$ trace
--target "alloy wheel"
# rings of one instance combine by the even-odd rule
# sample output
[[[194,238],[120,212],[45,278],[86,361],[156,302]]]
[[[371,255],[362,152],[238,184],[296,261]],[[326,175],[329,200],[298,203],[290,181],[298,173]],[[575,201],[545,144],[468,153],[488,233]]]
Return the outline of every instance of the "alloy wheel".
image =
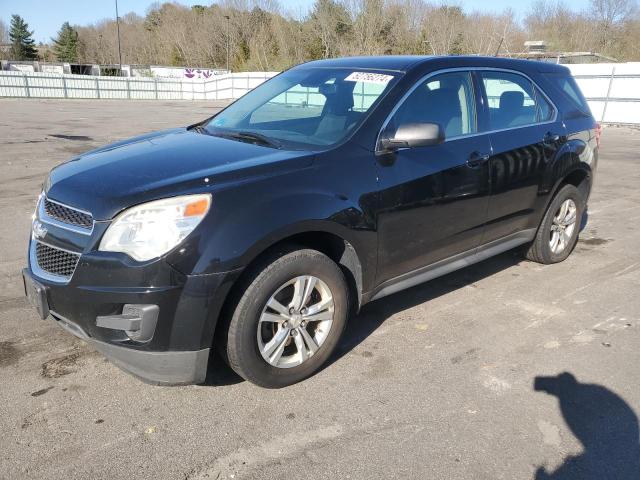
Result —
[[[553,219],[550,232],[550,239],[549,243],[551,251],[555,254],[561,254],[569,245],[575,229],[577,220],[577,208],[575,202],[571,199],[566,199],[560,206]]]
[[[267,302],[262,311],[258,324],[257,339],[259,350],[264,360],[274,367],[289,368],[302,364],[317,352],[328,336],[334,317],[334,300],[330,290],[324,282],[315,276],[307,275],[294,278],[279,287]]]

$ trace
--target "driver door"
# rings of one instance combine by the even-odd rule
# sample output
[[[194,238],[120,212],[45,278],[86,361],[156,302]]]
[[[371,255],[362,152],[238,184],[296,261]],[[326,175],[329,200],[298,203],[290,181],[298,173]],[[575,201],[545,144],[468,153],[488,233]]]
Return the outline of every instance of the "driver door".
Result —
[[[487,213],[489,194],[489,177],[488,162],[491,146],[487,135],[477,133],[476,96],[471,72],[456,71],[434,75],[421,82],[404,98],[383,129],[383,135],[392,133],[401,125],[409,123],[438,123],[443,127],[446,141],[437,145],[400,149],[393,152],[378,152],[379,180],[381,186],[377,216],[378,234],[378,281],[383,282],[463,252],[473,252],[481,240]]]

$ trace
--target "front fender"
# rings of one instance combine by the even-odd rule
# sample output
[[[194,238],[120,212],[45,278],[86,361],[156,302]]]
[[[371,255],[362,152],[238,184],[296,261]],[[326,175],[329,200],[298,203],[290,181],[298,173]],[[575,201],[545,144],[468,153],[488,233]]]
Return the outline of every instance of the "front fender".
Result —
[[[332,233],[351,244],[362,262],[375,262],[376,252],[376,233],[360,205],[360,200],[351,198],[347,195],[318,190],[310,191],[303,188],[296,189],[295,184],[308,186],[308,182],[295,183],[296,178],[302,172],[295,172],[285,177],[257,182],[214,194],[212,209],[197,237],[189,240],[181,250],[169,256],[168,261],[182,272],[195,275],[229,271],[244,267],[269,247],[287,238],[301,233],[316,232]],[[282,181],[288,184],[282,188],[278,188]]]

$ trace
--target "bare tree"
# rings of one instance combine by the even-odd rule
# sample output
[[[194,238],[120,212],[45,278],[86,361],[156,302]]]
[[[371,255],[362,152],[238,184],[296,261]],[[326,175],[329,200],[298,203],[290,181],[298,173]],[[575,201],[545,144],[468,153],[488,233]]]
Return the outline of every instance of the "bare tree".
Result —
[[[8,35],[8,29],[7,25],[4,21],[0,19],[0,43],[8,43],[9,40]]]
[[[351,17],[353,33],[353,42],[348,46],[347,54],[359,54],[370,55],[383,53],[385,46],[385,18],[384,9],[385,5],[383,0],[346,0],[344,4]]]
[[[597,51],[624,60],[640,60],[640,22],[636,0],[593,0],[586,11],[575,11],[565,6],[561,0],[538,0],[521,24],[510,9],[501,13],[467,12],[459,5],[433,2],[443,0],[315,0],[308,14],[292,17],[277,0],[221,0],[209,6],[188,7],[175,3],[154,3],[148,8],[144,17],[133,14],[122,15],[121,30],[123,60],[128,63],[213,67],[225,67],[228,43],[231,68],[235,70],[280,70],[307,60],[345,55],[400,54],[471,54],[494,55],[498,50],[502,53],[521,51],[525,40],[545,40],[553,49],[572,51]],[[94,24],[78,27],[80,60],[86,62],[117,63],[117,38],[115,21],[105,20]]]
[[[8,29],[7,25],[4,21],[0,19],[0,43],[5,45],[9,43]],[[0,47],[0,60],[8,59],[10,55],[9,49],[5,47]]]
[[[470,53],[485,55],[494,55],[498,53],[509,53],[521,50],[524,39],[524,33],[515,18],[515,13],[511,10],[507,10],[500,15],[482,13],[476,11],[466,16],[465,23],[465,43]]]
[[[351,32],[351,20],[348,12],[345,6],[333,0],[318,0],[315,4],[308,21],[309,28],[308,29],[317,43],[316,51],[313,57],[320,58],[328,58],[339,54],[341,44]]]
[[[433,9],[427,17],[424,26],[423,34],[426,52],[436,55],[457,54],[465,53],[464,40],[464,23],[465,18],[461,7],[455,6],[442,5]]]
[[[634,0],[590,0],[591,9],[593,17],[602,25],[615,25],[620,24],[628,20],[637,9],[637,2]]]
[[[613,53],[613,50],[617,50],[614,45],[619,42],[621,34],[624,29],[624,25],[637,10],[637,5],[636,0],[590,0],[591,10],[591,14],[597,34],[597,46],[602,52]]]

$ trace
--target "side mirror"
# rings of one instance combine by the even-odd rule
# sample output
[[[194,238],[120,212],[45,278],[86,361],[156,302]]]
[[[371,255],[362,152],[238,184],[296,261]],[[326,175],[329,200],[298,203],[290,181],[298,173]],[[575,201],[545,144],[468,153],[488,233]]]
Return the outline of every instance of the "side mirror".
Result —
[[[395,150],[401,148],[412,148],[425,146],[436,145],[443,143],[445,139],[445,132],[441,125],[436,123],[409,123],[400,126],[392,136],[382,136],[381,141],[382,147],[387,150]]]

